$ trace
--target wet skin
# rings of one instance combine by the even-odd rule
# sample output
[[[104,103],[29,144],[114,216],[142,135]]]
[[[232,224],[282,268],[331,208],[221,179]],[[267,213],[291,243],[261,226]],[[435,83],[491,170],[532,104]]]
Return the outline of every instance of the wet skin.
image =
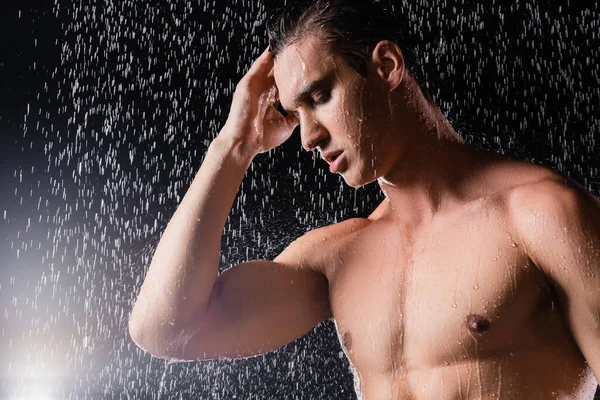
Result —
[[[328,280],[331,309],[343,348],[353,367],[356,391],[366,399],[562,399],[571,398],[592,399],[596,386],[595,378],[566,326],[557,296],[545,278],[527,256],[525,244],[521,242],[512,225],[510,214],[511,196],[517,188],[501,188],[497,193],[470,201],[435,219],[431,224],[415,229],[408,229],[395,222],[385,201],[369,219],[353,219],[328,228],[326,245],[315,251],[313,265],[321,267]],[[529,176],[548,174],[526,165]]]
[[[380,70],[387,80],[362,79],[324,52],[317,40],[307,40],[296,46],[288,47],[275,63],[274,73],[282,106],[299,117],[303,147],[323,151],[344,150],[344,160],[340,173],[349,186],[359,187],[377,179],[387,198],[368,219],[353,219],[321,229],[317,240],[307,244],[302,262],[326,276],[329,284],[329,302],[342,346],[351,363],[360,399],[564,399],[593,397],[597,382],[567,323],[564,305],[546,274],[533,261],[532,244],[522,232],[526,219],[532,215],[523,199],[540,192],[559,192],[566,179],[547,169],[485,152],[450,137],[451,127],[436,114],[423,107],[411,114],[406,104],[411,102],[414,86],[401,86],[402,79],[385,70],[390,64]],[[334,79],[304,102],[294,102],[295,94],[319,77],[330,76],[333,70]],[[399,88],[394,97],[385,95],[389,88]],[[597,201],[588,211],[598,214]],[[581,287],[591,297],[592,289]]]

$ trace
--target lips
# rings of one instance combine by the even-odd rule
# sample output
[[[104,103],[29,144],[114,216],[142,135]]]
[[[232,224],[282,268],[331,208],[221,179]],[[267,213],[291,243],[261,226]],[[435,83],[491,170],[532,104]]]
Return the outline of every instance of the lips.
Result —
[[[329,164],[333,163],[340,154],[342,154],[343,151],[333,151],[331,152],[330,152],[323,154],[323,159]]]
[[[343,168],[344,170],[343,162],[344,164],[344,155],[343,153],[337,157],[330,165],[330,172],[335,173],[340,172]]]

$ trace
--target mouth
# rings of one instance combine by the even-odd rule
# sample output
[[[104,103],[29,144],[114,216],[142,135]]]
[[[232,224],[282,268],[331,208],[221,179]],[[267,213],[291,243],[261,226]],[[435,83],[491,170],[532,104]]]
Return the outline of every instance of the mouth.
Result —
[[[335,173],[339,172],[340,171],[342,167],[342,163],[344,159],[343,152],[339,154],[331,157],[332,162],[330,164],[330,172]]]
[[[331,164],[344,152],[342,151],[341,151],[334,152],[330,152],[322,154],[322,158],[329,164]]]

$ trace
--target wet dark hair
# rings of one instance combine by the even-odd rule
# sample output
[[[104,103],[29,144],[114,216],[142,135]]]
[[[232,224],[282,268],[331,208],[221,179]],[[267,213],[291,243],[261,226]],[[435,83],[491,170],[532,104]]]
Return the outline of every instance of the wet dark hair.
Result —
[[[314,0],[310,1],[292,0],[285,5],[275,9],[268,19],[266,28],[269,39],[270,50],[276,58],[286,47],[300,41],[310,34],[318,33],[325,43],[329,50],[336,52],[346,63],[351,68],[364,77],[367,75],[367,65],[378,42],[382,40],[390,40],[396,43],[402,51],[406,69],[419,85],[427,100],[433,101],[424,84],[414,44],[409,33],[409,22],[407,18],[399,19],[378,0]]]

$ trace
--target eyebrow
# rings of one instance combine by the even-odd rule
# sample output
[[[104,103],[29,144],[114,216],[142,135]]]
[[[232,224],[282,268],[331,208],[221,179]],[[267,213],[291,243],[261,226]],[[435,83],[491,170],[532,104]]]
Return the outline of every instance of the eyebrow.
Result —
[[[310,82],[303,88],[300,91],[294,98],[294,107],[298,107],[299,104],[303,102],[310,98],[313,93],[321,89],[322,89],[330,84],[333,76],[333,71],[329,71],[325,76],[314,81]],[[292,113],[296,110],[289,110],[283,107],[283,104],[282,107],[288,113]]]

